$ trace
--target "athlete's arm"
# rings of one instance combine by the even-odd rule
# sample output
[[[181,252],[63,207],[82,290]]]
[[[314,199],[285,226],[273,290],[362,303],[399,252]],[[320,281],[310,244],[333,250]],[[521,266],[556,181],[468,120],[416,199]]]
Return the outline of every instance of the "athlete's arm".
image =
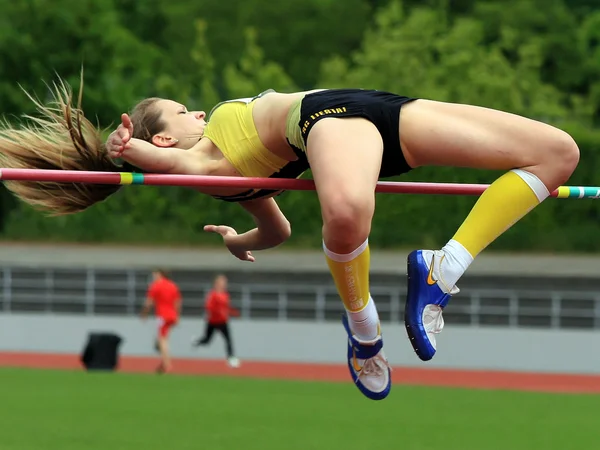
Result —
[[[181,316],[181,311],[182,301],[181,297],[179,297],[175,300],[174,305],[176,313],[177,321]]]
[[[213,291],[210,291],[206,298],[205,303],[205,310],[207,313],[207,315],[210,315],[214,309],[214,298]]]
[[[291,235],[291,227],[290,223],[280,209],[274,198],[269,198],[257,199],[239,203],[242,207],[252,215],[257,226],[258,227],[241,235],[240,238],[245,237],[248,241],[252,250],[260,250],[273,247],[279,245],[287,240]]]
[[[141,311],[140,316],[143,319],[145,319],[152,308],[153,304],[153,299],[149,296],[147,296],[144,304]]]
[[[289,222],[279,208],[276,202],[273,198],[264,198],[239,203],[241,206],[252,215],[257,227],[245,233],[238,235],[236,231],[231,227],[220,225],[221,226],[210,225],[204,226],[205,231],[220,233],[226,245],[232,254],[242,260],[255,261],[250,251],[257,250],[262,250],[275,247],[286,241],[291,236],[291,227]]]
[[[121,123],[115,131],[111,133],[106,142],[106,150],[109,156],[114,159],[121,158],[131,164],[145,171],[161,173],[195,173],[199,168],[197,167],[199,163],[193,151],[169,147],[164,148],[156,146],[151,143],[132,137],[133,131],[133,126],[129,117],[126,113],[121,116]]]
[[[131,147],[125,150],[121,157],[129,163],[145,171],[159,173],[179,173],[183,174],[193,172],[191,169],[195,163],[192,152],[175,148],[164,148],[155,146],[145,141],[137,139],[130,139]]]
[[[178,287],[176,287],[176,297],[174,303],[175,310],[178,318],[181,316],[182,298],[181,293]]]

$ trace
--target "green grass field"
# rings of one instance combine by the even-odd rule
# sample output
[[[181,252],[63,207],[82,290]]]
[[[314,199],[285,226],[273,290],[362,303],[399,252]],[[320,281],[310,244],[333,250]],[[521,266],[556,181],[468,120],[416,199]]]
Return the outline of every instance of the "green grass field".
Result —
[[[0,369],[0,450],[168,450],[207,449],[256,450],[365,449],[442,450],[512,450],[596,448],[600,441],[600,429],[597,412],[600,396],[586,395],[560,395],[395,386],[388,400],[380,402],[367,401],[352,384],[254,380],[250,379],[144,375],[8,369]]]

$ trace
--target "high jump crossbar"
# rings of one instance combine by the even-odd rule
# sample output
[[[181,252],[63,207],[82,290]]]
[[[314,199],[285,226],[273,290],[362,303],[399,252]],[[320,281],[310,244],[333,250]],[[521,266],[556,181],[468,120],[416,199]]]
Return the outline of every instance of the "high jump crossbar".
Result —
[[[145,174],[125,172],[106,172],[63,170],[0,168],[0,181],[26,181],[95,184],[126,185],[141,185],[195,187],[215,187],[301,191],[311,191],[315,190],[314,180],[304,179],[233,177],[171,174]],[[481,195],[489,185],[478,184],[378,181],[376,188],[376,193],[444,195]],[[561,186],[550,194],[554,198],[588,199],[600,199],[600,187],[572,186]]]

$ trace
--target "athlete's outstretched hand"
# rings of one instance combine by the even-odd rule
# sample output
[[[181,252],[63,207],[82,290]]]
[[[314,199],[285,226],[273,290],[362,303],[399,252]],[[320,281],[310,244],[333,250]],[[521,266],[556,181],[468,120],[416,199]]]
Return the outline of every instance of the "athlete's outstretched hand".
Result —
[[[126,114],[122,114],[121,119],[121,123],[114,132],[111,133],[106,142],[106,147],[108,154],[111,158],[120,158],[125,150],[131,147],[130,141],[133,135],[133,125],[130,117]]]
[[[205,225],[204,231],[217,233],[221,235],[226,246],[231,253],[240,260],[254,262],[255,259],[251,252],[244,248],[240,241],[240,237],[234,229],[228,226],[220,225],[219,226],[213,225]]]

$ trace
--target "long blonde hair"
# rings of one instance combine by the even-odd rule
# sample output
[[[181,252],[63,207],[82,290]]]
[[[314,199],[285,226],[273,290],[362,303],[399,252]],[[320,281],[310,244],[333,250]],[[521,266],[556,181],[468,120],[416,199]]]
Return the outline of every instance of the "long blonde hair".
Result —
[[[102,131],[85,118],[81,107],[83,87],[82,77],[76,106],[73,106],[73,90],[61,79],[52,84],[52,101],[45,105],[31,95],[26,93],[36,106],[39,116],[24,115],[25,123],[16,128],[4,119],[0,124],[0,166],[7,168],[51,169],[60,170],[111,171],[123,170],[107,156],[101,135]],[[51,215],[62,215],[80,212],[93,205],[104,200],[120,189],[121,185],[109,185],[24,181],[8,181],[4,183],[12,193],[35,208]]]

